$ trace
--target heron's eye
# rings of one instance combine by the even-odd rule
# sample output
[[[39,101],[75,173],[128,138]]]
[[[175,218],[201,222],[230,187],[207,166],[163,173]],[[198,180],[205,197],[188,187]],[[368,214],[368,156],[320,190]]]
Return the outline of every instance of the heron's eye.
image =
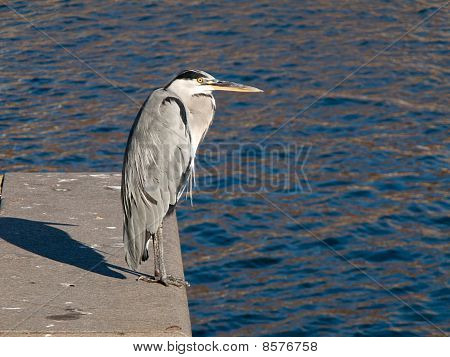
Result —
[[[197,79],[198,84],[199,83],[203,83],[204,79],[200,77],[200,78]]]

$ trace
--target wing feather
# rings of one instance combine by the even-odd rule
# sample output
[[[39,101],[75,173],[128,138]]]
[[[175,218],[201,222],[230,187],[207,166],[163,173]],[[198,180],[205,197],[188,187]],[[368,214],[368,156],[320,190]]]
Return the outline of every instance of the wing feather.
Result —
[[[133,270],[148,256],[146,249],[147,240],[155,233],[171,206],[175,206],[180,196],[180,192],[185,186],[190,174],[192,161],[192,149],[188,114],[181,99],[163,89],[158,89],[147,99],[138,114],[131,130],[125,154],[122,176],[122,200],[124,212],[124,244],[126,255],[126,261]]]

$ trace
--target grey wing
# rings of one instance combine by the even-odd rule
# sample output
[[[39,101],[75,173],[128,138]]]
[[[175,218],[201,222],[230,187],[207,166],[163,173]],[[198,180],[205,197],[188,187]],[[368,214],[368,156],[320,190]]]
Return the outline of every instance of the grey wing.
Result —
[[[162,222],[170,207],[176,205],[179,195],[190,175],[192,159],[192,148],[187,113],[181,99],[168,94],[165,90],[160,89],[154,92],[141,109],[135,121],[128,140],[125,156],[122,177],[122,200],[124,212],[124,244],[127,264],[134,270],[139,264],[148,257],[146,244],[150,234],[154,234]]]

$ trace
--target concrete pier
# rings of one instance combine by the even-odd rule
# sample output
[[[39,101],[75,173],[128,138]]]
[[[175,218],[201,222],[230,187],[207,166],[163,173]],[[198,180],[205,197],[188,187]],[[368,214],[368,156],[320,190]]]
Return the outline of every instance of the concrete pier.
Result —
[[[124,260],[122,237],[122,215],[120,199],[120,173],[9,173],[4,176],[0,213],[0,315],[0,335],[7,336],[41,335],[74,336],[191,336],[186,289],[137,281],[137,274],[128,269]],[[164,222],[166,263],[168,273],[183,278],[183,270],[176,218],[174,214]],[[144,262],[142,272],[153,275],[153,261]]]

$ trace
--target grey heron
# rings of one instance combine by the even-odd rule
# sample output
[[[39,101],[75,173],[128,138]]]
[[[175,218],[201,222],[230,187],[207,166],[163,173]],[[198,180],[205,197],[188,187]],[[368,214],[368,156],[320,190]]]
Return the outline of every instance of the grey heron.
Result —
[[[123,235],[126,261],[131,269],[136,270],[141,263],[149,258],[150,240],[153,246],[155,273],[154,281],[167,285],[181,286],[187,284],[184,280],[168,275],[165,268],[163,249],[164,244],[162,223],[165,216],[174,209],[184,190],[192,188],[192,182],[195,157],[198,146],[203,139],[213,119],[216,107],[212,92],[217,90],[241,92],[263,92],[259,89],[236,83],[218,80],[208,73],[198,70],[186,70],[180,73],[165,86],[154,91],[145,101],[137,115],[129,135],[123,163],[121,195],[124,214]]]

